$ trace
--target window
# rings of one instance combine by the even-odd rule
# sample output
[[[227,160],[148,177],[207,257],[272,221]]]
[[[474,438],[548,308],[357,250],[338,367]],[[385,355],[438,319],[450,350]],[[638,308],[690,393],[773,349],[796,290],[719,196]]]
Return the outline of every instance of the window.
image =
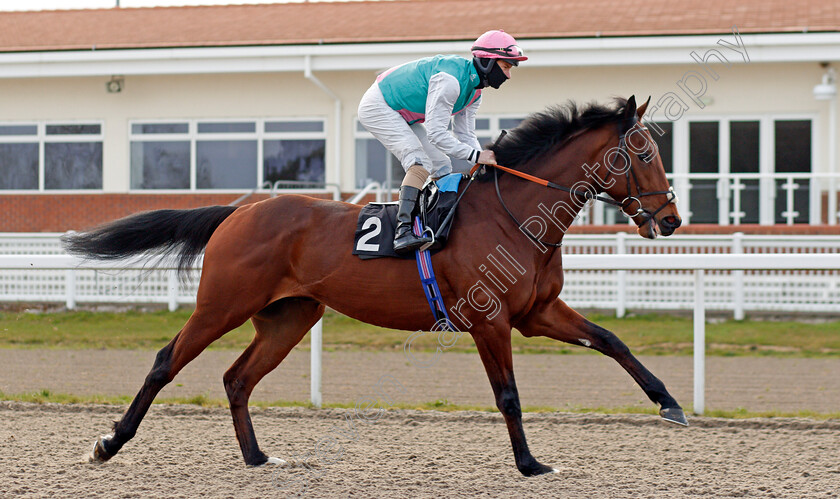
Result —
[[[264,157],[263,162],[263,180],[285,186],[299,185],[303,187],[325,183],[325,145],[323,121],[271,121],[265,123],[265,134],[266,138],[263,142]]]
[[[760,152],[759,143],[760,121],[733,121],[729,123],[730,141],[730,172],[737,174],[758,174],[760,170]],[[755,178],[741,178],[738,183],[732,186],[740,192],[733,192],[730,199],[730,208],[731,216],[740,223],[747,223],[754,224],[759,222],[759,180]]]
[[[130,158],[131,172],[130,189],[190,189],[191,144],[188,135],[189,123],[157,123],[155,124],[132,124],[131,129]]]
[[[356,126],[356,187],[360,189],[371,181],[380,182],[386,187],[398,188],[405,173],[399,161],[384,148],[379,141],[375,138],[357,121]],[[515,127],[525,118],[521,117],[513,117],[485,116],[476,118],[476,134],[479,144],[483,148],[496,139],[502,129],[510,129]],[[472,168],[473,164],[463,160],[452,159],[453,172],[467,172]]]
[[[657,146],[657,149],[665,171],[668,174],[673,173],[673,122],[651,122],[647,124],[649,132]]]
[[[255,122],[197,122],[196,157],[196,180],[195,184],[197,189],[247,189],[256,187],[258,178],[258,143]]]
[[[39,142],[37,125],[0,125],[0,189],[7,190],[37,190],[39,186]]]
[[[133,123],[130,130],[131,164],[131,189],[194,189],[199,190],[222,189],[251,189],[269,182],[284,187],[321,187],[325,181],[325,149],[326,139],[323,120],[230,120]]]
[[[811,189],[814,185],[812,173],[812,136],[813,118],[808,116],[748,116],[714,119],[692,120],[674,127],[677,144],[687,144],[687,150],[677,156],[674,185],[682,200],[688,199],[691,223],[749,224],[798,223],[820,223],[819,204],[809,205],[820,197],[811,195]]]
[[[775,173],[811,173],[811,120],[775,120],[774,125],[775,149]],[[805,179],[794,179],[793,184],[788,186],[788,180],[776,178],[776,194],[775,223],[785,223],[787,219],[787,188],[793,188],[793,210],[795,214],[791,214],[795,223],[807,223],[809,216],[809,181]]]
[[[689,172],[693,174],[717,174],[719,170],[719,122],[689,122]],[[696,178],[691,180],[690,203],[691,219],[692,223],[718,223],[718,213],[717,180],[706,178]]]
[[[102,125],[98,123],[35,123],[31,124],[0,124],[0,190],[93,190],[102,188],[102,158],[103,144]]]

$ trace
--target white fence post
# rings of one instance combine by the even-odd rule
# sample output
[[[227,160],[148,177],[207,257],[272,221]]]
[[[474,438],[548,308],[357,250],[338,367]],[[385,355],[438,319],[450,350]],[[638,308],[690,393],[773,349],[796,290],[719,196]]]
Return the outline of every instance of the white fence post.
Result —
[[[812,177],[808,180],[809,190],[809,205],[808,209],[809,225],[821,225],[821,213],[822,209],[820,185],[819,179],[816,177]]]
[[[323,319],[320,319],[313,327],[310,332],[311,366],[310,370],[311,384],[311,404],[317,408],[321,408],[322,404],[321,382],[322,366],[322,343]]]
[[[169,270],[167,274],[168,274],[168,310],[172,312],[176,311],[178,307],[178,287],[177,270]]]
[[[735,320],[743,320],[745,315],[744,314],[744,270],[736,270],[732,271],[734,282],[733,294],[734,302],[734,313],[733,315]],[[732,254],[743,254],[743,237],[745,235],[741,232],[737,232],[733,234],[732,247]]]
[[[65,283],[66,307],[69,311],[75,309],[76,305],[76,280],[75,269],[67,269],[65,272]]]
[[[704,413],[705,367],[705,310],[704,287],[704,270],[698,268],[695,272],[695,302],[693,318],[694,346],[693,354],[694,362],[694,413],[700,415]]]
[[[616,275],[617,293],[616,318],[623,318],[626,314],[626,288],[627,282],[625,270],[617,270]],[[626,254],[626,239],[627,233],[623,232],[616,233],[616,254]]]

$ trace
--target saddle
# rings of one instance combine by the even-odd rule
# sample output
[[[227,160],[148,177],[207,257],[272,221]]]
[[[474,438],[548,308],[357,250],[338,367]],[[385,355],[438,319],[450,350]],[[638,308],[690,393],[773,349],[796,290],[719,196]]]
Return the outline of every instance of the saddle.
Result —
[[[395,233],[398,202],[370,203],[362,209],[358,218],[352,253],[362,259],[368,259],[388,257],[415,259],[414,251],[400,256],[393,249],[393,241]],[[418,204],[420,218],[424,228],[434,236],[434,242],[428,249],[434,253],[444,247],[453,224],[452,217],[442,228],[442,224],[456,204],[461,181],[468,176],[458,173],[454,173],[434,181],[428,180],[422,189]]]

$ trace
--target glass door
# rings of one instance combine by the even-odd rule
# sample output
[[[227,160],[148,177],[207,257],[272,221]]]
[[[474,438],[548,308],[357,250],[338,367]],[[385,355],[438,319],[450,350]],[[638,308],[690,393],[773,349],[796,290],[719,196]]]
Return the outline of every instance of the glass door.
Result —
[[[757,119],[749,121],[730,121],[729,126],[730,141],[729,159],[732,176],[728,186],[730,190],[729,215],[732,224],[759,224],[760,189],[760,182],[755,176],[760,173],[760,152],[759,141],[760,123]],[[748,174],[739,176],[738,174]]]
[[[716,121],[707,122],[695,121],[689,123],[689,173],[693,175],[689,180],[691,187],[689,205],[691,223],[708,223],[715,224],[719,223],[718,188],[718,180],[709,176],[720,174],[719,148],[719,136],[720,124]],[[699,177],[694,177],[693,174],[703,174]]]

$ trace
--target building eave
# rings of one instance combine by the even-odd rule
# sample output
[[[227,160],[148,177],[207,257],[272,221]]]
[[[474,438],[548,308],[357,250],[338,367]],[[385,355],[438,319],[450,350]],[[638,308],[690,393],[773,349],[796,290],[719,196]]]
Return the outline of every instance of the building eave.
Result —
[[[0,78],[78,77],[112,75],[151,75],[303,72],[309,57],[312,71],[380,70],[412,59],[439,53],[466,54],[464,41],[428,42],[216,47],[172,48],[149,48],[0,53]],[[597,66],[692,64],[691,51],[701,55],[710,49],[717,49],[733,62],[743,62],[743,56],[717,42],[721,40],[736,44],[735,34],[719,35],[607,37],[548,39],[533,39],[523,43],[529,58],[527,68]],[[840,61],[840,32],[816,33],[740,34],[751,62],[770,63]]]

